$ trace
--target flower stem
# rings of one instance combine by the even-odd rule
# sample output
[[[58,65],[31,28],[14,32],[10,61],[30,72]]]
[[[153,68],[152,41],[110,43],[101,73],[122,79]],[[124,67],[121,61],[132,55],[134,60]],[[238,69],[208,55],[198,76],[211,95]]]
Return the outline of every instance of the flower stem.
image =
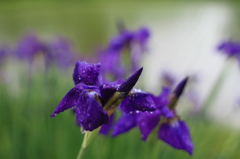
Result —
[[[231,67],[230,67],[232,63],[232,60],[231,59],[227,59],[227,60],[224,65],[216,80],[216,81],[213,86],[209,93],[209,96],[208,94],[207,98],[203,104],[203,106],[202,110],[200,114],[200,116],[205,116],[208,109],[213,103],[215,100],[220,91],[221,88],[225,80],[228,75],[229,71]]]
[[[100,130],[101,126],[96,129],[92,131],[88,131],[85,133],[81,148],[78,154],[77,159],[83,159],[84,154],[86,149],[93,140],[97,135]]]
[[[78,154],[77,159],[83,159],[83,158],[86,148],[82,147],[81,148]]]

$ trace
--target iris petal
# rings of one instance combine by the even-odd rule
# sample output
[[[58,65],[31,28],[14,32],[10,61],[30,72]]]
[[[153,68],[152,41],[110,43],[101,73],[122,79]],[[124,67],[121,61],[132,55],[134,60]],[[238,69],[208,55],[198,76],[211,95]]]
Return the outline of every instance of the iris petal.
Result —
[[[158,96],[153,96],[152,94],[152,99],[153,99],[157,108],[160,109],[164,106],[168,105],[169,103],[169,101],[170,89],[166,87],[164,89],[163,87],[161,94]]]
[[[142,135],[142,140],[146,141],[147,138],[152,131],[158,124],[160,120],[160,111],[158,110],[151,112],[140,112],[140,114],[137,119],[137,123]]]
[[[172,123],[166,123],[162,124],[159,130],[158,135],[159,139],[163,140],[165,142],[173,147],[177,149],[181,149],[187,151],[191,156],[194,147],[192,142],[191,139],[190,133],[188,128],[184,121],[176,121]]]
[[[86,85],[92,85],[99,86],[101,83],[100,69],[101,65],[99,63],[97,64],[89,64],[85,62],[78,61],[75,66],[75,68],[73,74],[73,79],[75,84],[82,82]]]
[[[76,118],[79,125],[83,128],[88,131],[91,131],[99,127],[100,126],[109,122],[109,118],[107,114],[103,109],[99,102],[97,101],[98,95],[95,91],[85,90],[80,95],[79,103],[76,108]]]
[[[109,123],[107,124],[103,124],[99,132],[104,135],[107,135],[110,131],[111,127],[112,128],[115,116],[115,113],[113,113],[109,118]]]
[[[142,111],[152,111],[156,109],[155,106],[154,102],[150,94],[142,92],[136,92],[138,93],[129,94],[124,100],[121,104],[120,106],[121,110],[125,112],[125,113],[129,113],[129,112],[137,110]]]
[[[122,92],[126,92],[124,93],[128,94],[137,82],[142,72],[143,68],[144,67],[142,67],[133,74],[125,81],[118,87],[117,91]]]
[[[136,118],[136,114],[134,113],[130,114],[123,114],[116,124],[114,125],[113,130],[112,137],[113,135],[113,137],[126,132],[130,130],[136,126],[137,125]]]
[[[80,95],[83,90],[84,89],[82,84],[79,84],[77,85],[68,92],[58,105],[54,112],[51,116],[52,118],[57,114],[66,110],[73,107],[78,104],[79,99]]]

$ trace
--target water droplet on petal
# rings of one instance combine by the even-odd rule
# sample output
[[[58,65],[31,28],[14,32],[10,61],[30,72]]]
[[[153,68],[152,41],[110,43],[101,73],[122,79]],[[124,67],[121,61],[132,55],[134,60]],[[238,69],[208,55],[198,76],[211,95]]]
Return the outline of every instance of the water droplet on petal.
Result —
[[[81,132],[83,134],[87,133],[86,132],[86,130],[82,129]]]

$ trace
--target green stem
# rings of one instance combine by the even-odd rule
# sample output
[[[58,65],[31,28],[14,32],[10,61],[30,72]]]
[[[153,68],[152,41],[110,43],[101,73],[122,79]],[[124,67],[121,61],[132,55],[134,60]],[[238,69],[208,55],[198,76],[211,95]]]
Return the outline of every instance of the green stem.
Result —
[[[83,159],[84,154],[86,149],[93,140],[97,135],[100,130],[101,126],[96,129],[92,131],[88,131],[85,133],[81,148],[78,154],[77,159]]]
[[[228,75],[229,71],[231,67],[230,67],[232,63],[232,60],[231,59],[227,59],[227,60],[224,65],[222,69],[217,78],[217,79],[209,93],[209,96],[208,94],[207,98],[203,104],[203,108],[200,114],[201,115],[205,116],[208,109],[213,103],[218,95],[223,84],[225,80]]]
[[[86,148],[82,147],[81,148],[78,154],[77,159],[83,159],[83,158]]]

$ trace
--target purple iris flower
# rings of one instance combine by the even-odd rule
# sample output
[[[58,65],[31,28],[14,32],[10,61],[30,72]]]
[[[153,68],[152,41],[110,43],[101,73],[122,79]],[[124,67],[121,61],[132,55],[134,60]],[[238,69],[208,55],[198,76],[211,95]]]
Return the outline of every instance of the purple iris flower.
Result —
[[[221,51],[229,57],[235,57],[233,56],[238,57],[239,57],[240,51],[240,42],[226,41],[222,42],[218,47],[218,51],[219,50]]]
[[[82,128],[88,131],[91,131],[104,124],[108,124],[110,119],[109,120],[109,115],[111,115],[116,108],[129,93],[138,80],[138,79],[142,72],[142,68],[137,71],[125,81],[120,83],[121,80],[109,83],[102,83],[101,78],[100,70],[101,64],[89,64],[85,62],[80,62],[80,61],[76,63],[74,71],[73,76],[75,87],[70,90],[65,96],[59,104],[55,110],[51,117],[53,117],[57,114],[66,110],[70,108],[75,107],[76,116],[77,122]],[[135,109],[138,110],[138,108]]]
[[[170,89],[164,88],[159,96],[155,96],[149,94],[155,105],[156,109],[155,111],[150,111],[142,112],[130,110],[134,107],[136,107],[140,104],[144,104],[144,102],[127,104],[129,99],[126,97],[120,106],[121,109],[124,113],[118,121],[114,126],[112,136],[116,136],[126,132],[137,126],[142,134],[142,140],[146,141],[149,135],[155,127],[159,124],[161,117],[166,120],[160,125],[158,132],[158,138],[173,147],[177,149],[181,149],[187,151],[191,156],[193,149],[193,144],[191,140],[190,133],[188,128],[184,121],[179,120],[179,118],[176,114],[175,107],[178,99],[182,94],[188,79],[186,78],[180,82],[174,90],[172,94],[170,94]],[[126,104],[126,109],[125,107]]]

